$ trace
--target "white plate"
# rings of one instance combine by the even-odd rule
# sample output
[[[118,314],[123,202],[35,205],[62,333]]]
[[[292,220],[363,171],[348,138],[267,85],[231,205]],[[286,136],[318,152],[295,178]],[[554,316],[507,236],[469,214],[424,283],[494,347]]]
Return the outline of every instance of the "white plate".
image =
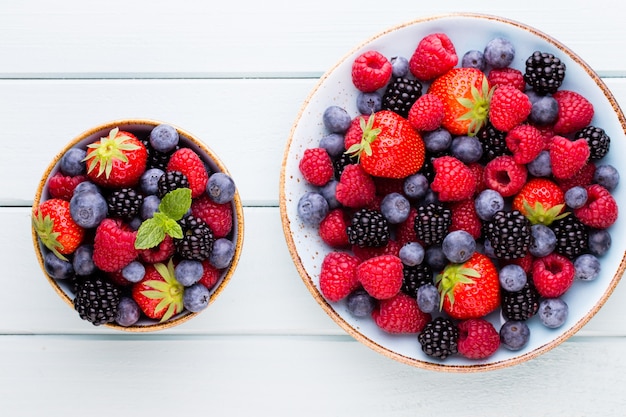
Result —
[[[566,76],[561,88],[577,91],[593,103],[595,114],[592,124],[603,128],[611,138],[610,152],[602,161],[618,167],[617,157],[626,153],[626,121],[612,94],[598,76],[584,61],[568,48],[547,35],[520,23],[489,15],[453,14],[417,20],[392,28],[371,38],[350,52],[323,76],[305,101],[294,124],[285,150],[280,183],[280,206],[285,236],[293,260],[305,284],[318,303],[335,322],[356,339],[378,352],[401,362],[420,367],[444,371],[468,371],[494,369],[517,364],[537,356],[555,347],[578,331],[602,306],[620,280],[624,267],[626,240],[613,238],[612,249],[601,258],[602,272],[597,280],[590,282],[576,282],[563,298],[571,308],[567,322],[558,329],[551,330],[542,325],[537,317],[530,318],[531,338],[524,350],[512,352],[501,347],[492,357],[483,361],[466,360],[459,355],[439,361],[423,354],[415,335],[399,336],[387,334],[379,329],[371,319],[357,319],[350,315],[345,306],[345,302],[331,303],[326,301],[319,291],[318,278],[322,259],[331,249],[321,241],[315,227],[306,227],[297,216],[297,202],[304,192],[311,189],[299,172],[298,162],[304,150],[318,145],[319,139],[327,133],[322,122],[322,114],[329,105],[344,107],[352,117],[357,116],[356,99],[357,91],[351,83],[351,66],[354,59],[366,50],[377,50],[389,58],[395,56],[410,57],[420,39],[430,33],[445,32],[453,42],[460,60],[465,52],[472,49],[482,50],[488,41],[499,36],[509,39],[516,47],[516,56],[511,66],[523,70],[525,60],[536,50],[553,53],[566,64]],[[621,209],[626,201],[624,186],[620,185],[613,193]],[[626,227],[623,214],[610,229],[613,236]],[[499,315],[495,314],[491,317],[498,330],[501,323]]]

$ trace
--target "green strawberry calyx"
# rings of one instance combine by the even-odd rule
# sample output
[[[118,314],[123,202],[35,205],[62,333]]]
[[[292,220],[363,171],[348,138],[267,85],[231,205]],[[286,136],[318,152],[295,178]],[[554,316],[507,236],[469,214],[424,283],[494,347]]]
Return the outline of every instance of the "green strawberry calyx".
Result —
[[[454,290],[456,286],[461,284],[466,285],[470,285],[475,283],[474,278],[480,278],[481,274],[476,269],[465,267],[464,264],[449,264],[442,272],[436,276],[435,280],[440,296],[440,311],[442,310],[445,299],[447,298],[452,306],[454,303]]]
[[[47,248],[56,256],[60,259],[65,261],[69,260],[64,256],[58,251],[61,250],[65,247],[58,239],[61,233],[54,230],[54,222],[50,216],[50,215],[43,216],[42,211],[38,209],[37,215],[32,218],[34,228],[37,235],[46,248]]]
[[[381,128],[374,128],[374,114],[373,112],[366,122],[362,116],[359,121],[362,132],[362,138],[360,142],[352,145],[347,149],[346,153],[352,156],[356,156],[360,160],[361,153],[365,153],[368,157],[372,155],[372,150],[371,145],[378,137],[381,132]]]
[[[466,120],[470,120],[468,131],[468,136],[475,136],[488,121],[489,110],[492,97],[496,87],[490,88],[489,83],[486,76],[483,76],[480,91],[476,86],[472,84],[471,89],[471,99],[466,97],[457,98],[458,102],[464,107],[469,110],[457,119],[460,121]]]
[[[562,213],[565,204],[558,204],[546,209],[542,203],[537,201],[533,207],[524,199],[523,204],[526,214],[525,214],[528,219],[533,225],[538,224],[542,224],[548,226],[556,220],[562,219],[568,215],[567,211]]]
[[[192,198],[192,193],[190,188],[178,188],[167,193],[161,201],[153,217],[145,220],[138,229],[135,244],[135,249],[148,249],[157,246],[164,240],[166,235],[179,239],[183,239],[183,232],[181,227],[178,222],[188,211],[191,206]]]
[[[173,261],[171,258],[167,265],[160,263],[155,263],[154,266],[157,271],[164,281],[158,280],[147,280],[142,284],[151,289],[141,291],[141,294],[150,299],[156,300],[160,300],[155,309],[155,313],[167,308],[166,313],[161,317],[161,322],[167,321],[175,314],[183,310],[183,306],[184,286],[175,279],[175,270]]]
[[[129,143],[130,137],[123,134],[119,134],[120,130],[116,127],[110,131],[108,137],[103,137],[98,141],[86,146],[91,150],[83,160],[86,162],[92,160],[92,163],[88,164],[88,172],[91,173],[98,165],[98,171],[97,176],[100,177],[103,173],[107,179],[110,177],[113,168],[114,162],[118,160],[127,163],[128,159],[125,153],[136,150],[141,147],[134,143]]]

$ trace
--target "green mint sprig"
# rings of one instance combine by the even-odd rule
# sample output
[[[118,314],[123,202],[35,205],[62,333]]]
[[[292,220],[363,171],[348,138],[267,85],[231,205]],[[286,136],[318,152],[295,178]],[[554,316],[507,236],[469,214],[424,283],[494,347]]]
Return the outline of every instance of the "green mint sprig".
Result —
[[[187,188],[181,188],[168,192],[162,199],[153,217],[144,221],[139,228],[137,234],[135,244],[135,249],[148,249],[157,246],[164,240],[166,235],[170,236],[177,239],[182,239],[183,233],[181,226],[177,223],[188,211],[192,203],[191,189]]]

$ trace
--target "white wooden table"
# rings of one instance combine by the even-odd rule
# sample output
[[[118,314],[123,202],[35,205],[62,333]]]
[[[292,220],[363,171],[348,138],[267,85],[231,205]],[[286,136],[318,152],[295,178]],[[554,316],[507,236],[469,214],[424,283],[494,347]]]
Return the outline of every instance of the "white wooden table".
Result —
[[[352,339],[319,308],[297,274],[285,244],[278,207],[279,176],[285,143],[299,107],[320,76],[350,49],[388,27],[433,14],[467,11],[493,14],[517,20],[551,34],[583,57],[603,78],[623,108],[626,104],[626,27],[612,0],[582,1],[467,2],[347,1],[288,2],[275,0],[191,1],[46,1],[0,2],[0,255],[2,294],[0,305],[0,408],[3,416],[80,415],[166,415],[385,416],[623,416],[626,409],[626,284],[619,285],[602,310],[575,336],[543,356],[517,366],[484,373],[452,374],[413,368],[384,357]],[[228,287],[210,308],[194,320],[158,334],[130,335],[82,322],[45,281],[33,252],[30,229],[30,208],[38,180],[52,156],[77,134],[98,123],[132,116],[168,121],[200,136],[219,155],[237,181],[245,212],[245,245],[237,271]]]

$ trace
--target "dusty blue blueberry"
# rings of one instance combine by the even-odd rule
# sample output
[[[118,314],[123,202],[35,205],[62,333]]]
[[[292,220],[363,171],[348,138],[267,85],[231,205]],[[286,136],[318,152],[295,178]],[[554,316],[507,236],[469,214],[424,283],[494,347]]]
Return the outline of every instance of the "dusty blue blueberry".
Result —
[[[90,181],[84,181],[80,183],[75,187],[73,195],[79,194],[85,192],[91,192],[100,193],[100,189],[97,185]]]
[[[144,278],[145,274],[145,266],[141,262],[137,261],[132,261],[126,266],[122,269],[122,276],[128,281],[132,283],[136,283],[140,281]]]
[[[165,124],[160,124],[153,128],[150,134],[149,141],[151,146],[156,150],[160,152],[166,153],[172,151],[178,145],[180,137],[177,130],[172,126]]]
[[[565,192],[564,196],[566,205],[573,209],[576,209],[584,206],[588,198],[588,194],[585,188],[581,186],[575,186],[570,188]]]
[[[452,155],[466,164],[470,164],[479,160],[483,153],[482,145],[479,139],[474,136],[458,136],[453,139],[451,143],[451,149]]]
[[[440,245],[432,245],[426,249],[425,256],[425,260],[430,267],[435,271],[443,270],[448,263],[448,261]]]
[[[474,237],[464,230],[456,230],[447,234],[444,238],[442,244],[442,249],[446,257],[450,262],[457,263],[462,263],[467,261],[474,253],[476,249],[476,243]]]
[[[440,295],[436,287],[432,284],[428,283],[420,286],[417,291],[417,301],[418,307],[422,312],[427,313],[431,313],[437,310],[439,306],[440,302]]]
[[[537,314],[539,317],[543,325],[552,329],[560,327],[564,324],[568,316],[568,306],[566,302],[559,298],[549,298],[541,300]]]
[[[614,166],[606,164],[597,165],[595,172],[594,171],[593,181],[607,189],[608,191],[612,191],[616,188],[619,183],[620,177],[618,170]]]
[[[389,223],[394,224],[398,224],[403,222],[408,218],[411,206],[407,198],[401,194],[396,192],[393,192],[386,195],[381,202],[380,210]]]
[[[475,198],[475,206],[476,212],[479,218],[485,221],[490,221],[496,212],[503,210],[504,206],[504,199],[500,193],[492,189],[485,189]]]
[[[331,133],[345,133],[350,126],[352,119],[348,113],[344,108],[337,106],[333,105],[326,108],[324,112],[322,117],[323,123],[327,130]]]
[[[461,66],[465,68],[475,68],[484,71],[485,67],[485,62],[484,55],[482,51],[474,50],[468,50],[463,56],[461,62]]]
[[[318,225],[324,218],[327,214],[329,210],[329,206],[327,201],[319,192],[308,191],[303,194],[299,200],[297,208],[297,212],[300,219],[307,225]]]
[[[131,298],[127,296],[122,296],[119,302],[118,311],[116,316],[115,321],[118,325],[126,327],[133,325],[138,322],[141,316],[141,311],[137,303]]]
[[[53,278],[62,280],[71,278],[74,274],[74,270],[71,262],[67,260],[63,260],[59,258],[52,252],[47,252],[44,256],[44,268],[49,275]]]
[[[554,251],[557,241],[555,233],[548,226],[541,224],[536,224],[531,226],[531,243],[529,246],[529,252],[536,257],[544,257]]]
[[[574,259],[575,274],[575,278],[584,281],[592,281],[596,279],[599,275],[601,270],[601,264],[599,260],[596,255],[590,254],[583,254]]]
[[[76,274],[82,276],[86,276],[90,275],[95,272],[96,268],[93,259],[93,245],[89,244],[82,244],[75,250],[72,262],[73,267]]]
[[[373,113],[381,110],[382,106],[382,97],[379,93],[375,92],[366,93],[362,92],[359,92],[356,99],[356,103],[358,111],[363,115],[369,115]]]
[[[538,125],[549,125],[555,122],[558,116],[558,104],[556,100],[551,96],[543,96],[534,101],[532,104],[531,112],[529,117],[531,121]]]
[[[405,178],[403,185],[403,192],[408,198],[417,200],[425,196],[429,188],[429,183],[427,178],[421,173],[416,173]]]
[[[219,238],[214,241],[213,248],[209,257],[209,261],[215,268],[219,269],[223,269],[229,266],[233,258],[235,250],[235,246],[232,241],[226,238]]]
[[[74,193],[70,201],[70,213],[73,220],[80,226],[84,228],[94,228],[99,225],[102,220],[108,215],[108,207],[106,199],[99,193],[84,191],[85,192]]]
[[[82,175],[86,173],[86,164],[84,160],[86,156],[86,150],[75,147],[71,147],[61,158],[59,164],[59,168],[62,173],[68,176],[73,176]]]
[[[205,309],[208,305],[210,301],[210,292],[203,284],[197,283],[185,288],[183,298],[183,306],[188,310],[192,312],[199,312]]]
[[[369,317],[376,306],[376,300],[367,293],[364,289],[361,288],[354,291],[347,296],[346,301],[347,308],[350,313],[355,317],[361,318],[362,317]]]
[[[158,168],[150,168],[145,171],[140,178],[140,187],[142,192],[146,195],[152,195],[157,194],[158,190],[158,181],[160,177],[164,174],[164,171]]]
[[[499,282],[502,288],[507,291],[511,292],[515,292],[519,291],[523,289],[527,282],[527,274],[521,266],[514,264],[507,264],[500,269],[498,276]]]
[[[536,177],[546,177],[552,175],[552,168],[550,156],[548,150],[542,150],[539,154],[535,159],[527,164],[528,172],[532,175]]]
[[[528,344],[530,337],[530,330],[527,324],[522,321],[511,321],[513,320],[504,322],[499,332],[501,345],[507,349],[513,351],[517,351],[522,349]]]
[[[145,220],[153,217],[155,212],[158,211],[158,207],[161,201],[161,199],[156,195],[147,195],[143,200],[140,210],[140,216],[142,220]]]
[[[341,205],[336,198],[336,189],[338,181],[333,179],[323,186],[319,188],[319,193],[326,199],[328,206],[329,210],[337,208]]]
[[[593,254],[597,256],[601,256],[605,254],[610,248],[612,244],[612,239],[611,235],[609,231],[605,229],[593,229],[589,231],[589,251]]]
[[[204,272],[204,268],[201,261],[194,260],[190,260],[184,259],[177,264],[175,268],[175,277],[178,282],[184,286],[188,287],[197,282],[202,278]]]
[[[424,260],[425,255],[425,251],[422,245],[417,242],[408,242],[402,246],[399,252],[399,257],[404,265],[411,266],[415,266],[421,264]]]
[[[450,146],[452,142],[452,135],[446,130],[442,128],[435,129],[436,130],[424,133],[422,136],[424,144],[426,150],[432,153],[436,153],[441,152],[447,150]]]
[[[344,142],[344,135],[337,133],[331,133],[326,135],[321,138],[318,146],[325,149],[331,158],[335,158],[339,156],[343,153],[345,149]]]
[[[488,42],[483,51],[484,58],[487,64],[493,68],[504,68],[509,66],[512,62],[515,56],[515,48],[510,40],[500,37],[496,37]]]
[[[390,58],[390,62],[392,66],[392,76],[397,78],[398,77],[406,77],[409,73],[409,63],[408,59],[402,56],[395,56]]]
[[[236,190],[235,184],[231,176],[221,172],[216,172],[209,177],[206,188],[206,191],[210,199],[216,203],[221,204],[227,203],[233,200]]]
[[[438,203],[440,202],[439,198],[438,193],[429,188],[426,192],[423,198],[420,203],[422,205],[426,205],[432,203]]]

